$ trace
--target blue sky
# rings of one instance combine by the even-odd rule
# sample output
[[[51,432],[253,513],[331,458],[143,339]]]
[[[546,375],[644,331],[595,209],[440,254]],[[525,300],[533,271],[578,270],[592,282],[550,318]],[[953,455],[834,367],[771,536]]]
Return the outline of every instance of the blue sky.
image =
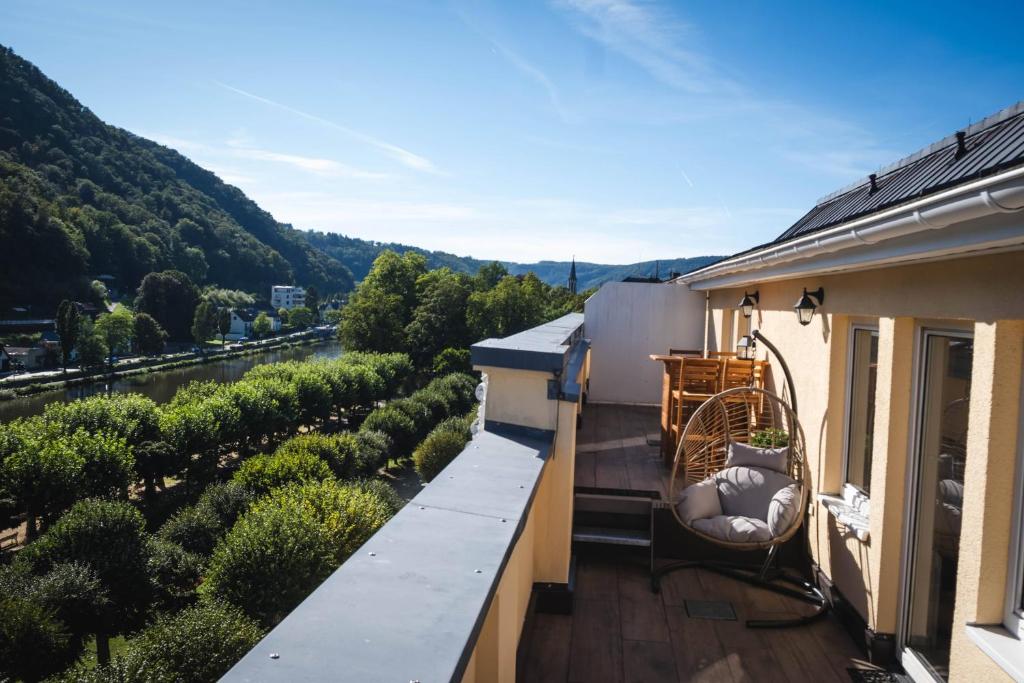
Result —
[[[733,252],[776,237],[824,194],[1024,97],[1024,3],[870,2],[846,3],[678,3],[631,0],[555,0],[551,2],[375,2],[244,1],[106,2],[4,0],[0,7],[0,41],[37,65],[105,120],[175,148],[240,188],[283,222],[376,240],[398,241],[480,257],[525,261],[569,258],[610,263]]]

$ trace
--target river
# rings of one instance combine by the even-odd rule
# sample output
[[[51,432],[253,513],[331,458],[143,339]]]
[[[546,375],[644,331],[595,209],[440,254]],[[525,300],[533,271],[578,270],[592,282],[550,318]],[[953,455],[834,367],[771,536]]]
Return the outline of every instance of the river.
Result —
[[[248,370],[257,365],[292,360],[302,360],[314,358],[331,359],[341,356],[341,345],[335,340],[240,357],[177,369],[157,372],[117,379],[108,387],[111,392],[131,392],[145,395],[159,404],[169,401],[180,387],[194,380],[212,380],[229,383],[236,381]],[[47,392],[0,402],[0,423],[19,417],[26,417],[42,413],[46,405],[55,401],[66,402],[109,391],[104,382],[95,382],[87,385]]]

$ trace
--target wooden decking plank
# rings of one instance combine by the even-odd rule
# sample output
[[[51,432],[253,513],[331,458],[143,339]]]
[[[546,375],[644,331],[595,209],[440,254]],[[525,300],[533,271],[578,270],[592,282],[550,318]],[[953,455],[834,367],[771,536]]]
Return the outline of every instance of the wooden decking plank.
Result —
[[[698,569],[685,569],[672,572],[662,577],[661,582],[661,592],[663,603],[667,606],[683,606],[686,599],[707,599],[707,594],[701,582]]]
[[[517,671],[517,680],[523,683],[564,683],[569,677],[569,661],[573,620],[572,616],[537,613],[533,615],[532,631],[525,636],[522,647],[527,648],[522,668]]]
[[[669,626],[672,649],[676,663],[678,679],[682,681],[732,681],[731,669],[726,659],[726,654],[720,641],[713,628],[709,628],[706,620],[693,619],[688,616],[684,607],[678,606],[665,606],[666,614]]]
[[[577,566],[576,585],[576,594],[583,599],[594,600],[619,601],[617,570],[615,564],[608,561],[592,558],[580,558]]]
[[[622,634],[624,639],[669,643],[669,634],[661,596],[651,591],[648,573],[645,568],[634,566],[621,566],[618,571],[618,586]]]
[[[614,601],[577,599],[575,603],[573,618],[573,629],[570,651],[569,681],[576,683],[620,683],[623,679],[622,640],[619,625],[618,603]]]
[[[623,645],[623,659],[624,679],[625,683],[678,683],[677,672],[672,650],[668,643],[630,640],[624,640]]]

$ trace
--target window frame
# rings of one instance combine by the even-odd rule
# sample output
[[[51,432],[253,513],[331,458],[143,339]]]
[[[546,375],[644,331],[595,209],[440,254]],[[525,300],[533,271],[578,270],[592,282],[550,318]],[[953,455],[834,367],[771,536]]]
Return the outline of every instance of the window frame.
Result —
[[[1014,488],[1014,496],[1010,554],[1006,589],[1005,593],[1003,625],[1013,636],[1024,642],[1024,585],[1024,385],[1019,400],[1019,416],[1017,434],[1017,446]]]
[[[856,332],[861,331],[871,331],[877,338],[880,334],[877,321],[872,323],[866,322],[856,322],[850,325],[848,333],[846,372],[844,389],[845,393],[842,470],[842,488],[841,492],[844,498],[852,499],[858,497],[870,500],[870,493],[861,486],[851,483],[849,475],[851,434],[852,425],[854,393],[854,373]]]

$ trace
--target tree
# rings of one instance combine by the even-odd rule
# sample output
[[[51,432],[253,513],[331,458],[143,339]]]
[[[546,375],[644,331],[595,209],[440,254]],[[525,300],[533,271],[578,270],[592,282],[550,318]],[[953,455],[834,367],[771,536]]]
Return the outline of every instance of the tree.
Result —
[[[65,373],[70,356],[77,342],[79,333],[79,313],[78,304],[65,298],[58,307],[56,318],[56,332],[61,344],[62,367]]]
[[[282,307],[278,309],[278,315],[280,319],[283,327],[284,326],[290,325],[289,312],[287,308]]]
[[[417,302],[416,280],[426,272],[426,259],[421,255],[410,251],[401,256],[392,251],[386,249],[376,259],[368,275],[360,284],[343,310],[339,327],[339,337],[347,350],[361,350],[387,352],[403,350],[405,339],[405,328],[411,320],[413,310]]]
[[[77,503],[36,541],[28,546],[19,554],[17,561],[26,563],[35,574],[49,573],[59,564],[76,562],[92,570],[109,596],[111,604],[108,617],[94,623],[98,661],[103,665],[110,661],[109,642],[110,635],[131,630],[142,622],[150,602],[151,590],[147,569],[148,553],[144,521],[140,513],[128,503],[93,500],[85,500]]]
[[[304,483],[323,480],[332,478],[332,473],[326,461],[320,458],[316,453],[300,450],[277,451],[274,455],[259,455],[245,461],[232,478],[232,481],[244,487],[257,496],[261,496],[276,488],[292,483]]]
[[[474,289],[478,291],[484,291],[492,289],[504,278],[509,275],[507,268],[496,260],[480,267],[473,279]]]
[[[107,683],[137,681],[192,683],[205,683],[218,680],[247,652],[260,640],[264,631],[259,625],[236,608],[219,601],[209,601],[185,609],[176,614],[162,616],[151,625],[127,641],[125,648],[110,664],[92,669],[84,661],[65,674],[61,681],[68,683]]]
[[[80,331],[77,345],[79,362],[83,368],[94,367],[102,364],[108,355],[108,349],[102,337],[95,332],[93,322],[87,317],[82,317],[79,322]]]
[[[231,310],[227,307],[222,307],[217,314],[217,330],[220,336],[222,349],[224,347],[226,334],[230,332],[231,326]]]
[[[417,286],[419,303],[414,310],[411,321],[405,329],[406,345],[418,368],[429,368],[435,356],[444,349],[450,347],[461,348],[469,345],[466,321],[467,302],[471,289],[468,276],[453,273],[448,267],[431,271],[418,279]]]
[[[296,307],[289,312],[288,319],[291,325],[297,329],[303,329],[307,328],[313,323],[314,314],[309,307]]]
[[[216,306],[206,301],[200,301],[195,309],[191,329],[192,337],[202,350],[206,342],[218,332],[219,318]]]
[[[276,624],[393,515],[397,511],[394,498],[383,495],[380,488],[372,485],[344,484],[331,480],[299,486],[293,485],[278,489],[256,503],[239,519],[216,549],[210,561],[206,577],[200,589],[205,596],[224,600],[239,607],[248,615],[268,626]]]
[[[305,306],[311,313],[314,321],[319,321],[319,311],[321,303],[319,293],[314,286],[308,286],[305,291]]]
[[[199,300],[199,292],[189,277],[180,271],[169,270],[167,271],[150,273],[142,280],[135,302],[135,311],[148,313],[165,329],[172,340],[181,341],[189,339],[195,309]]]
[[[134,317],[130,311],[122,306],[117,306],[112,312],[101,314],[95,324],[95,333],[99,335],[108,351],[108,361],[112,367],[114,354],[130,344],[134,331]]]
[[[147,313],[137,313],[134,319],[134,339],[139,352],[144,355],[158,355],[163,352],[164,346],[168,335],[166,331],[162,329],[157,321]]]
[[[254,334],[257,338],[261,338],[267,335],[272,331],[273,325],[268,315],[264,312],[260,312],[253,321],[252,328]]]
[[[0,680],[38,681],[62,669],[74,660],[76,653],[66,629],[51,611],[33,601],[14,595],[0,596]]]
[[[510,276],[504,277],[493,289],[475,292],[470,295],[467,307],[467,321],[475,338],[505,337],[540,324],[544,321],[546,287],[532,272],[521,278]]]

